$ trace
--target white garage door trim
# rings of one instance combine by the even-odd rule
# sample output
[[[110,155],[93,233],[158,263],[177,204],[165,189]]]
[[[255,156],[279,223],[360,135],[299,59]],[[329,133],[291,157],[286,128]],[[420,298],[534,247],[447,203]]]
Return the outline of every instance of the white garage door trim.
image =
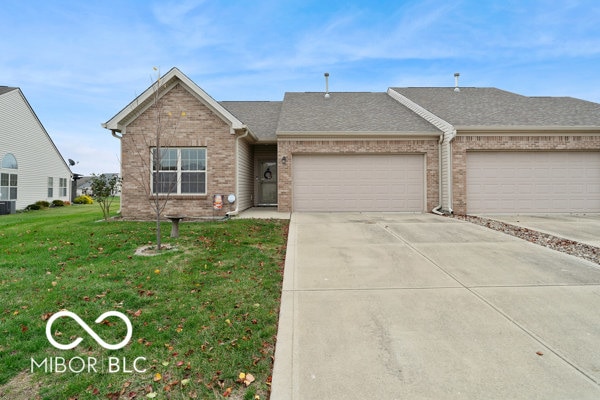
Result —
[[[467,213],[557,213],[580,212],[600,212],[600,152],[545,151],[539,152],[505,152],[467,152]]]
[[[423,212],[425,208],[425,154],[312,154],[293,154],[292,166],[293,211],[376,211],[399,212]]]

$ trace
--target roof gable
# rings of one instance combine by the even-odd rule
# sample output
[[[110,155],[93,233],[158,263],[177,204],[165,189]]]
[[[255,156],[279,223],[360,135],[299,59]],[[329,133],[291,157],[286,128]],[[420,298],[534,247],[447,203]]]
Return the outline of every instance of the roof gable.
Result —
[[[230,126],[231,133],[235,133],[236,130],[246,129],[246,126],[237,118],[209,95],[178,69],[174,67],[157,81],[131,102],[112,118],[107,122],[102,124],[103,127],[112,131],[121,132],[124,127],[134,119],[143,111],[153,104],[157,89],[161,97],[177,84],[180,84],[197,99],[205,105],[220,118]]]
[[[1,100],[11,105],[11,114],[17,110],[17,115],[0,115],[0,124],[3,125],[9,121],[15,122],[21,126],[25,125],[23,121],[27,122],[26,126],[27,134],[32,135],[38,135],[35,140],[40,142],[40,133],[48,145],[46,148],[51,149],[59,163],[64,166],[66,171],[71,175],[71,170],[56,145],[33,109],[31,105],[20,88],[16,87],[10,87],[2,86],[0,89],[0,94],[4,98]],[[29,116],[23,114],[22,110],[27,110]],[[5,111],[0,103],[1,111]]]

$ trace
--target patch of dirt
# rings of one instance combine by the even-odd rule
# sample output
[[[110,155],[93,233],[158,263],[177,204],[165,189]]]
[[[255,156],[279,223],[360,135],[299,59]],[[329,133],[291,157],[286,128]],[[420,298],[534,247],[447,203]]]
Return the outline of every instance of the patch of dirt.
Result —
[[[30,373],[23,371],[17,375],[8,382],[0,387],[0,399],[21,400],[34,400],[42,398],[38,395],[38,391],[41,385],[34,382]]]
[[[169,244],[162,244],[159,252],[156,245],[145,245],[137,248],[135,254],[139,256],[154,256],[164,254],[164,252],[177,250],[177,247],[173,246]]]

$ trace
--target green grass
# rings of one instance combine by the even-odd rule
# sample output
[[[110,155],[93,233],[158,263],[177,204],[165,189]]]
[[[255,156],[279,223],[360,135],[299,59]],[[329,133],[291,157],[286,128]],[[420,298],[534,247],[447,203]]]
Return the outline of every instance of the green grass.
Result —
[[[56,208],[0,217],[0,386],[23,371],[31,375],[31,382],[41,382],[39,397],[43,399],[140,398],[172,399],[193,398],[221,398],[228,388],[232,388],[231,397],[241,399],[267,398],[268,394],[278,315],[287,228],[287,221],[259,220],[235,220],[224,222],[181,223],[179,239],[169,239],[170,223],[162,225],[163,241],[178,248],[153,257],[134,256],[137,247],[155,240],[155,225],[151,222],[101,221],[101,209],[96,204]],[[133,335],[129,344],[120,350],[105,350],[71,318],[59,318],[52,326],[55,340],[66,345],[81,336],[84,341],[72,350],[56,350],[45,337],[47,316],[66,308],[78,315],[107,343],[119,343],[126,334],[125,324],[113,316],[100,324],[93,323],[100,314],[113,310],[126,314],[133,324]],[[95,371],[51,373],[37,367],[30,373],[32,357],[38,364],[51,356],[72,360],[74,371],[82,366],[77,357],[96,359]],[[238,378],[240,372],[250,373],[257,379],[247,387]],[[109,357],[120,359],[118,373],[107,370]],[[146,372],[134,372],[132,363],[138,358],[138,369]]]

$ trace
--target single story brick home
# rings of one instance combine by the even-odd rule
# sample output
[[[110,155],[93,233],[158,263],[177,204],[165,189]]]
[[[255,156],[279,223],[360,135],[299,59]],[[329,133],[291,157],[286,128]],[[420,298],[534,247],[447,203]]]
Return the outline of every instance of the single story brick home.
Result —
[[[149,200],[152,196],[169,197],[165,213],[192,216],[234,215],[248,207],[275,206],[281,211],[357,211],[465,213],[569,213],[600,212],[600,104],[569,97],[528,97],[494,88],[450,87],[391,87],[385,92],[285,93],[282,101],[216,101],[177,68],[173,68],[102,126],[121,140],[122,212],[124,217],[140,218],[152,215]],[[157,129],[161,132],[161,158],[158,178],[152,179],[152,159]],[[214,209],[215,195],[219,195],[218,204],[222,209]]]

